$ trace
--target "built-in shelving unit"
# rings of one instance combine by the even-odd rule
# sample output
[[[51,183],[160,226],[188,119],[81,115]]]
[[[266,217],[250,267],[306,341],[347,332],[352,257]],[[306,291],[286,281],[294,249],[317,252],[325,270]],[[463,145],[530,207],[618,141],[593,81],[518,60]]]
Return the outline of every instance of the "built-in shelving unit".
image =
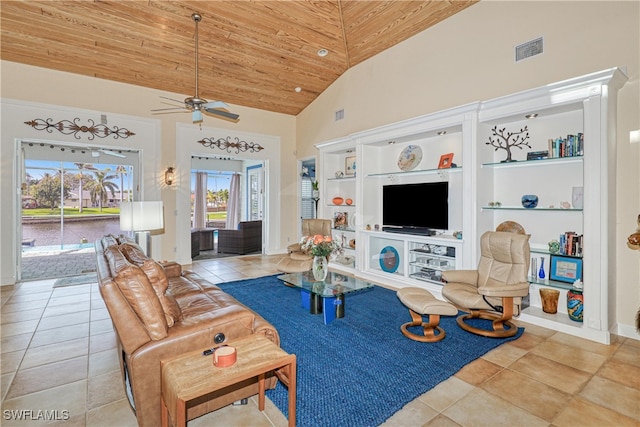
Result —
[[[397,177],[415,175],[431,175],[435,174],[440,175],[446,175],[450,173],[454,173],[461,172],[463,168],[459,167],[454,168],[440,169],[426,169],[406,171],[379,172],[366,174],[368,178],[388,178],[389,176],[393,176]]]
[[[440,295],[442,286],[441,275],[442,271],[458,268],[462,268],[462,249],[464,241],[447,235],[433,236],[423,236],[375,231],[364,231],[362,234],[364,238],[364,251],[366,261],[362,273],[366,277],[376,281],[384,281],[392,278],[397,286],[419,286],[427,289],[436,295]]]
[[[347,159],[355,158],[355,141],[349,137],[323,144],[324,148],[320,150],[319,168],[317,170],[320,186],[320,200],[318,212],[318,217],[332,220],[332,238],[341,243],[343,253],[337,259],[333,259],[330,264],[333,269],[349,273],[355,273],[358,268],[356,237],[358,201],[359,202],[357,174],[347,168]],[[343,204],[332,203],[337,196],[343,199]],[[336,218],[345,218],[344,222],[336,223]],[[346,204],[346,199],[351,199],[352,204]]]
[[[333,230],[333,237],[347,242],[345,253],[353,257],[353,265],[332,262],[332,267],[356,274],[363,278],[397,287],[420,286],[440,294],[439,272],[448,269],[476,269],[478,260],[480,235],[506,221],[519,222],[531,236],[532,256],[545,258],[545,270],[549,272],[548,242],[569,231],[583,235],[585,252],[582,260],[585,306],[583,323],[568,319],[565,303],[559,303],[559,313],[552,315],[542,312],[539,290],[542,286],[560,289],[562,302],[572,284],[529,276],[531,285],[528,306],[521,315],[522,320],[604,343],[609,343],[609,293],[616,286],[609,276],[609,264],[614,258],[613,239],[615,188],[610,176],[615,164],[616,95],[627,78],[618,68],[600,72],[487,101],[470,104],[369,130],[317,145],[320,152],[319,178],[321,189],[319,217],[332,219],[342,212],[349,218],[345,224]],[[421,236],[383,232],[382,188],[386,185],[422,183],[446,180],[449,190],[449,228],[434,236]],[[526,128],[529,136],[523,150],[513,148],[511,161],[505,162],[506,152],[487,142],[501,129],[516,132]],[[577,151],[572,147],[559,154],[554,147],[552,155],[579,154],[565,157],[546,157],[540,154],[567,136],[579,135],[583,140]],[[409,167],[401,166],[400,157],[410,146],[417,147],[421,156]],[[537,195],[539,200],[536,208],[524,208],[521,203],[522,195]],[[406,209],[429,209],[428,200],[406,200]],[[451,153],[456,167],[439,168],[442,155]],[[354,201],[351,205],[335,205],[331,200],[337,196]],[[384,267],[380,260],[395,257],[391,267]],[[424,247],[436,249],[426,256],[416,250]],[[584,198],[579,205],[572,195],[582,192]],[[527,159],[527,152],[539,152],[534,158]],[[347,174],[347,164],[351,165],[352,175]]]
[[[478,230],[494,229],[500,223],[507,220],[519,222],[531,236],[531,254],[539,264],[544,259],[545,278],[541,279],[533,271],[529,277],[530,285],[529,305],[520,316],[522,320],[571,334],[605,343],[609,343],[609,294],[614,285],[608,276],[614,218],[609,207],[615,204],[615,192],[609,179],[609,168],[615,160],[615,119],[616,93],[626,79],[617,68],[598,73],[484,102],[479,109],[478,139],[479,147],[477,161],[480,165],[475,190],[480,209],[478,220]],[[556,240],[568,230],[584,236],[584,255],[581,259],[584,293],[584,322],[569,320],[566,307],[566,293],[573,284],[549,279],[551,257],[555,255],[546,250],[549,241]],[[504,162],[505,151],[485,146],[495,127],[515,132],[527,126],[530,149],[512,151],[515,162]],[[527,152],[548,151],[551,139],[557,139],[580,133],[584,135],[583,155],[527,160]],[[548,314],[541,310],[540,288],[554,288],[561,291],[557,314]],[[525,209],[519,202],[525,193],[539,196],[538,207]],[[574,188],[581,189],[584,199],[575,207],[572,195]]]

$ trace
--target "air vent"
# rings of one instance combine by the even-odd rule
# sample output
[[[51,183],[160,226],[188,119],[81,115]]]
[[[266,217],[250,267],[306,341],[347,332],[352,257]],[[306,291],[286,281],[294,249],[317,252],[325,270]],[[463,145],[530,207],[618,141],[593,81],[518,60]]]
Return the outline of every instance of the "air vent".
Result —
[[[335,121],[338,121],[344,119],[344,109],[342,109],[335,112]]]
[[[516,62],[539,54],[543,53],[543,39],[541,36],[540,38],[524,43],[520,45],[515,47],[515,58]]]

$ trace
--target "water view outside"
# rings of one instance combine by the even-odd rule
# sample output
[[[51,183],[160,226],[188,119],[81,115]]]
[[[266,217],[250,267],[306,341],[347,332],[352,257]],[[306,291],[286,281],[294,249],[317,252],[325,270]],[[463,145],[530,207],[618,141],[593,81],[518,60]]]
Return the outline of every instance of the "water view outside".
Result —
[[[104,218],[82,218],[64,219],[64,229],[62,233],[59,218],[46,220],[46,222],[23,219],[23,240],[21,257],[20,281],[29,281],[47,278],[59,278],[80,275],[95,272],[96,264],[94,242],[105,234],[120,234],[119,223],[119,216]]]
[[[46,248],[51,249],[59,248],[64,249],[74,249],[81,245],[89,244],[92,248],[95,240],[107,234],[112,234],[116,235],[120,234],[119,217],[115,216],[113,217],[65,218],[63,230],[62,231],[59,218],[44,221],[23,219],[23,252],[34,252],[41,251]]]

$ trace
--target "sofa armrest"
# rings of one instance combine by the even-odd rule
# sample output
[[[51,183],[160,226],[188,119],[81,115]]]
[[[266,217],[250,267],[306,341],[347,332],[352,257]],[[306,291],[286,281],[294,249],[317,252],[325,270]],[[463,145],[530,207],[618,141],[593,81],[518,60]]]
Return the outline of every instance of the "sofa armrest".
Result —
[[[298,252],[302,252],[302,249],[300,243],[294,243],[287,246],[287,250],[289,253]]]
[[[478,278],[478,274],[477,270],[448,270],[442,272],[442,278],[445,282],[450,283],[459,283],[477,286]]]
[[[478,291],[481,295],[485,295],[491,297],[525,297],[529,292],[529,282],[522,282],[506,285],[502,284],[499,286],[488,286],[486,285],[478,287]]]
[[[164,268],[167,278],[176,277],[178,277],[182,275],[182,266],[178,263],[174,261],[160,261],[159,264]]]

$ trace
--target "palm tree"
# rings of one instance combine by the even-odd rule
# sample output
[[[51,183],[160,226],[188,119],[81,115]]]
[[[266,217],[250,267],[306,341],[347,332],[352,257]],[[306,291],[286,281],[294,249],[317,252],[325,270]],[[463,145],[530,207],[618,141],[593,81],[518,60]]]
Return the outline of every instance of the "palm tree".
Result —
[[[217,206],[218,197],[217,193],[209,189],[207,191],[207,202],[213,206]]]
[[[108,181],[115,178],[118,176],[110,174],[110,169],[108,168],[103,171],[93,171],[95,176],[94,180],[89,183],[89,189],[91,196],[91,200],[98,203],[99,211],[102,212],[103,203],[108,201],[108,191],[111,192],[112,197],[115,197],[115,190],[118,190],[118,185]]]
[[[119,175],[120,175],[120,203],[122,206],[124,187],[123,178],[127,173],[127,169],[126,167],[122,165],[118,165],[115,172]]]
[[[82,171],[84,169],[91,170],[95,170],[95,168],[92,164],[86,163],[73,163],[79,170],[79,177],[78,175],[79,183],[79,213],[83,213],[83,183],[84,177]]]

